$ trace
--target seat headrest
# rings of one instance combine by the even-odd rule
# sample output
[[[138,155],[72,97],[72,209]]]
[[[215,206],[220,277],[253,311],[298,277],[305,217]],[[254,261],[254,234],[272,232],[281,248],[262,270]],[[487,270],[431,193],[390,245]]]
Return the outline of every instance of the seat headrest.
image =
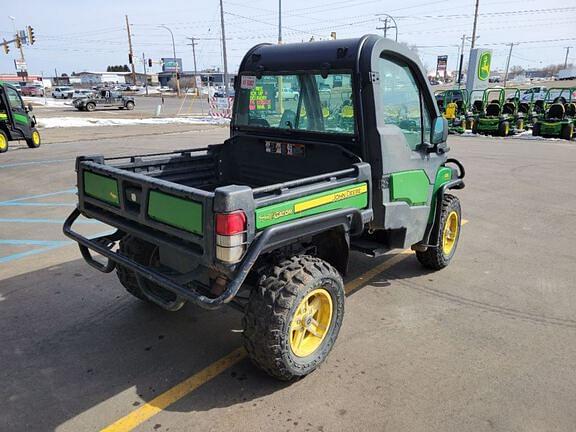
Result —
[[[496,103],[489,103],[486,107],[486,115],[489,116],[499,116],[500,114],[500,105]]]
[[[550,106],[546,115],[547,119],[554,119],[561,120],[564,118],[565,114],[565,110],[563,105],[559,103],[555,103]]]

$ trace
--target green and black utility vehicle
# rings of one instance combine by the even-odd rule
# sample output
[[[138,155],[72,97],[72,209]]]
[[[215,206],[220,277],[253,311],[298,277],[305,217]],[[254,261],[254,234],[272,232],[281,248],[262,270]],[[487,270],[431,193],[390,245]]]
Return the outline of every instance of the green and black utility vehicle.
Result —
[[[491,88],[484,90],[482,100],[482,110],[475,115],[472,131],[475,134],[495,135],[504,137],[510,135],[513,131],[512,125],[514,121],[514,116],[510,112],[510,107],[506,108],[505,93],[504,88]]]
[[[31,115],[32,105],[25,106],[21,97],[16,88],[8,84],[0,82],[0,153],[7,152],[10,141],[25,140],[29,148],[36,148],[40,146],[41,142],[40,134],[36,128],[36,121],[35,116]]]
[[[548,91],[544,100],[545,104],[545,114],[534,123],[532,130],[533,136],[552,137],[557,137],[568,140],[573,139],[576,120],[576,88],[550,88]]]
[[[76,160],[79,205],[65,222],[64,233],[78,243],[83,257],[91,265],[104,273],[116,270],[121,283],[134,296],[168,310],[178,310],[187,300],[209,310],[228,304],[244,312],[244,346],[255,364],[274,377],[287,381],[310,373],[326,358],[336,340],[343,320],[345,292],[343,282],[351,249],[376,257],[392,249],[412,248],[423,267],[438,270],[448,265],[454,256],[461,231],[461,208],[458,198],[448,191],[463,188],[464,169],[456,159],[447,159],[447,123],[438,110],[420,61],[412,51],[387,39],[372,35],[361,38],[285,45],[260,44],[250,50],[239,65],[230,137],[222,144],[174,152],[123,157],[83,156]],[[73,224],[81,214],[116,228],[116,233],[90,239],[74,231]],[[287,100],[282,93],[287,87],[299,97]],[[92,251],[104,256],[104,261],[93,258]]]

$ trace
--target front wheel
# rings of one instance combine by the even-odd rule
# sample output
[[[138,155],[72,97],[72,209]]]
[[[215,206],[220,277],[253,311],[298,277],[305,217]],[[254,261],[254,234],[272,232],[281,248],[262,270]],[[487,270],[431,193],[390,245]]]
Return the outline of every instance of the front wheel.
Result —
[[[244,345],[253,362],[260,368],[275,378],[286,381],[293,380],[311,373],[326,359],[336,340],[343,320],[345,291],[341,276],[330,264],[318,258],[305,255],[299,255],[285,260],[271,268],[261,277],[258,287],[252,290],[243,320],[244,330],[243,335]]]
[[[456,251],[460,235],[461,225],[461,206],[458,198],[454,195],[446,194],[443,198],[440,214],[436,216],[435,230],[434,238],[431,238],[431,243],[438,246],[429,247],[424,251],[416,251],[417,258],[423,266],[435,270],[439,270],[448,266]]]
[[[128,101],[127,103],[126,101],[125,108],[128,110],[133,110],[135,105],[134,102],[130,101]]]
[[[4,132],[0,130],[0,153],[3,153],[7,151],[9,146],[9,141],[7,136]]]
[[[85,104],[85,110],[91,112],[93,112],[96,108],[96,107],[95,103],[91,102]]]
[[[540,124],[536,122],[536,123],[533,124],[532,131],[532,135],[535,136],[540,136]]]
[[[574,125],[572,123],[568,123],[568,124],[563,125],[561,132],[561,138],[565,139],[566,140],[571,140],[573,136],[574,129]]]
[[[504,121],[500,123],[499,126],[498,130],[499,136],[505,137],[509,135],[510,133],[510,124],[508,121]]]
[[[37,129],[33,128],[31,132],[30,138],[26,138],[26,142],[28,147],[31,148],[38,148],[41,144],[41,138],[39,133]]]

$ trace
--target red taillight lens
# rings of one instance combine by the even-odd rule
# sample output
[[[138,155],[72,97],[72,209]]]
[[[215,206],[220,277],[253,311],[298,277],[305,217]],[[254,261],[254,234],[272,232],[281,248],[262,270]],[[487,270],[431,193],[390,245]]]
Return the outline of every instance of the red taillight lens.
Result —
[[[223,214],[216,214],[216,233],[219,235],[223,235],[227,236],[236,234],[246,231],[246,216],[243,212],[240,211],[231,213]]]

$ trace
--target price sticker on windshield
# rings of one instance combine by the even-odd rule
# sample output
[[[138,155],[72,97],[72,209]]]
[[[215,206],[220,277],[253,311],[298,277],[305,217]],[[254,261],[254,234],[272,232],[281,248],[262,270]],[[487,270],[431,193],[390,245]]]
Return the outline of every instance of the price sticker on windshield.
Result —
[[[252,89],[255,87],[256,83],[256,77],[254,76],[248,76],[242,75],[241,78],[241,89]]]

